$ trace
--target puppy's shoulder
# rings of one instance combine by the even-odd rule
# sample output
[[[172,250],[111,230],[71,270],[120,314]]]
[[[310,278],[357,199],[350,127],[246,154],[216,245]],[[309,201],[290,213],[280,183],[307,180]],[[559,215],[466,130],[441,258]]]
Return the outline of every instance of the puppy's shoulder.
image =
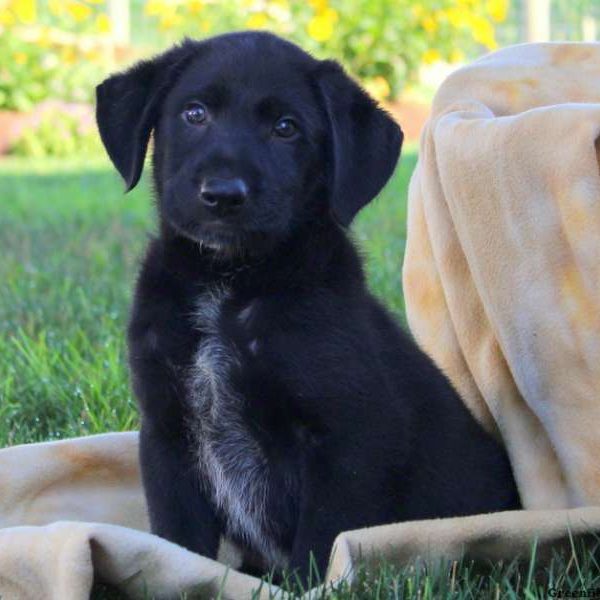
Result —
[[[158,237],[151,237],[142,260],[137,283],[137,289],[140,293],[162,295],[167,295],[172,291],[178,291],[194,283],[200,274],[198,257],[199,253],[192,248],[182,247],[186,244],[180,240],[167,241]]]
[[[175,252],[161,238],[152,238],[149,243],[138,276],[129,323],[128,334],[130,349],[135,349],[135,354],[144,356],[159,353],[178,355],[191,344],[195,343],[197,335],[194,329],[193,315],[198,294],[197,276],[186,262],[186,257],[180,253]]]

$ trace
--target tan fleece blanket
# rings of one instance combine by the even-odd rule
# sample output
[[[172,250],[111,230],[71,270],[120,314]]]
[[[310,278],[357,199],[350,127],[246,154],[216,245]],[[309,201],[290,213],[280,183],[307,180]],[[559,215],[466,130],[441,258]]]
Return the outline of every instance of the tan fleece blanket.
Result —
[[[146,532],[147,518],[137,461],[137,432],[106,434],[55,442],[17,446],[0,450],[0,599],[5,600],[76,600],[88,598],[94,581],[110,583],[132,598],[177,598],[185,592],[188,598],[220,598],[234,600],[256,597],[261,600],[277,595],[278,589],[217,562],[195,554]],[[384,526],[343,533],[337,538],[327,579],[332,583],[343,577],[352,578],[358,562],[367,561],[371,566],[382,560],[400,565],[417,557],[434,560],[438,558],[459,559],[463,553],[474,559],[510,560],[519,555],[528,556],[536,538],[538,555],[570,543],[569,534],[585,543],[588,532],[600,533],[600,506],[566,511],[518,511],[452,519],[442,519]],[[222,544],[219,559],[234,566],[238,565],[236,552]],[[307,593],[305,600],[317,597]]]
[[[520,45],[496,52],[449,76],[436,95],[431,117],[422,134],[419,161],[410,185],[407,247],[404,268],[404,287],[409,325],[419,343],[450,377],[470,408],[490,429],[499,432],[509,452],[525,508],[562,508],[600,504],[600,88],[600,44],[561,44]]]
[[[423,135],[420,159],[410,189],[409,239],[404,272],[409,322],[419,342],[445,369],[477,417],[506,441],[527,510],[462,518],[405,523],[343,533],[337,538],[327,580],[353,576],[359,558],[373,564],[382,559],[398,564],[415,558],[458,557],[464,552],[471,558],[508,559],[528,552],[535,537],[540,553],[567,542],[567,534],[584,537],[600,532],[600,507],[594,507],[600,495],[600,474],[595,451],[599,444],[600,181],[596,149],[600,126],[600,51],[599,45],[526,45],[500,51],[452,75],[439,91]],[[243,599],[260,587],[260,581],[146,533],[147,518],[137,463],[137,433],[112,434],[0,450],[0,596],[4,599],[87,599],[94,580],[110,582],[133,598],[174,597],[185,590],[189,597]],[[220,558],[236,566],[236,554],[223,546]],[[278,590],[263,586],[257,597],[266,598]]]

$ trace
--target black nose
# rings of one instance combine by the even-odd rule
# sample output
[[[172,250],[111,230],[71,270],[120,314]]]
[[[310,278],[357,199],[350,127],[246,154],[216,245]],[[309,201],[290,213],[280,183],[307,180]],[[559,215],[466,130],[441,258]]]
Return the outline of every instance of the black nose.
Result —
[[[223,178],[207,178],[202,182],[200,190],[200,197],[203,205],[211,212],[219,216],[224,216],[228,214],[233,214],[239,211],[246,200],[248,193],[247,186],[244,181],[238,178],[225,179]]]

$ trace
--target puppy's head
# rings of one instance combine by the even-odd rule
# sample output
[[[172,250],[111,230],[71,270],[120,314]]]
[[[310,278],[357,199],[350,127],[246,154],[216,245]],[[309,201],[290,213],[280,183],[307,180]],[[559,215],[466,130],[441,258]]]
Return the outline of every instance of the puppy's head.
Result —
[[[165,53],[105,80],[97,89],[97,120],[101,136],[109,156],[131,190],[140,178],[150,134],[154,132],[154,178],[161,220],[173,231],[223,252],[260,251],[271,247],[311,220],[334,218],[347,227],[356,213],[378,193],[394,170],[403,140],[399,126],[333,61],[317,61],[296,46],[267,33],[249,32],[224,35],[200,42],[188,40]]]

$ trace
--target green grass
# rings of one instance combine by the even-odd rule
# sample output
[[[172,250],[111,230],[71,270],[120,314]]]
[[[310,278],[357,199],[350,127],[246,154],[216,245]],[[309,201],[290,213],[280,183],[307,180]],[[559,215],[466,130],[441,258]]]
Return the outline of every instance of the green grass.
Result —
[[[118,176],[106,162],[6,159],[0,162],[0,282],[0,446],[136,428],[137,415],[130,391],[125,363],[124,333],[135,272],[149,232],[154,228],[154,216],[147,180],[126,197]],[[414,151],[406,153],[398,172],[379,200],[361,214],[355,233],[365,249],[372,286],[400,316],[403,312],[400,276],[405,230],[406,184],[416,159]]]
[[[96,164],[37,162],[32,167],[26,160],[0,163],[0,244],[2,248],[0,302],[0,444],[4,445],[134,428],[137,419],[128,384],[124,358],[124,330],[131,285],[146,231],[151,225],[150,211],[142,190],[124,199],[118,181],[105,163]]]
[[[359,567],[354,583],[341,582],[325,590],[321,598],[328,600],[498,600],[545,600],[550,597],[551,590],[560,590],[564,593],[585,590],[596,590],[596,596],[571,596],[572,597],[600,597],[600,567],[590,548],[594,546],[596,554],[600,548],[599,540],[587,545],[571,539],[569,547],[548,552],[543,560],[535,542],[531,547],[529,555],[506,562],[477,562],[464,558],[459,561],[440,560],[436,561],[420,561],[400,567],[381,562],[374,571],[365,566]],[[274,600],[293,600],[294,594],[288,596],[273,596]]]
[[[132,193],[124,197],[120,180],[106,162],[1,160],[0,165],[0,380],[0,446],[137,428],[137,414],[129,386],[125,360],[124,332],[135,272],[149,232],[155,227],[147,180]],[[533,560],[507,565],[495,565],[483,572],[469,563],[422,568],[412,564],[402,569],[386,566],[374,572],[362,570],[353,588],[343,584],[328,592],[328,599],[345,600],[408,598],[546,598],[546,588],[558,581],[565,590],[600,587],[600,570],[588,552],[558,557],[545,570]],[[371,288],[403,319],[404,307],[401,289],[401,269],[405,240],[407,182],[416,160],[415,149],[408,148],[394,177],[378,199],[361,213],[354,227],[355,236],[363,249]],[[96,597],[119,597],[105,588]]]
[[[359,567],[355,580],[351,583],[343,581],[325,588],[311,596],[311,600],[546,600],[550,598],[600,598],[600,566],[595,556],[600,553],[600,544],[597,540],[594,547],[571,540],[570,547],[553,551],[542,560],[535,542],[531,547],[529,555],[506,562],[477,562],[463,558],[458,561],[441,560],[433,562],[418,561],[399,567],[383,562],[374,571],[363,565]],[[95,600],[120,600],[124,598],[115,588],[97,584],[92,595]],[[268,594],[274,600],[296,600],[304,591],[292,582],[283,587],[297,590]],[[252,598],[257,598],[260,590],[256,590]],[[181,600],[185,600],[189,596],[182,595]]]

